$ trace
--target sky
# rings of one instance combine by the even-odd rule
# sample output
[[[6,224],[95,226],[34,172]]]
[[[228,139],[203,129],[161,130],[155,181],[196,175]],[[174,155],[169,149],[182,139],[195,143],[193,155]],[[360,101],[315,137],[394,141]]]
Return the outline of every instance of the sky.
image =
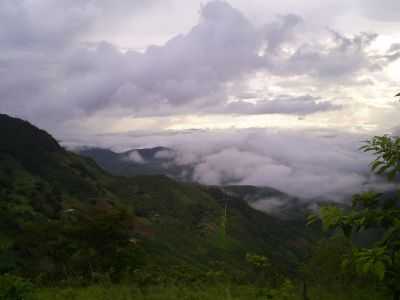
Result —
[[[369,180],[364,166],[368,158],[358,153],[359,142],[366,137],[377,134],[398,132],[400,105],[394,98],[400,86],[400,25],[398,0],[302,0],[267,1],[263,0],[198,1],[158,0],[1,0],[0,8],[0,112],[23,118],[49,131],[65,144],[72,145],[82,144],[99,145],[116,149],[162,145],[180,149],[182,156],[196,156],[198,182],[220,184],[226,176],[234,176],[239,183],[267,185],[312,197],[325,193],[352,191]],[[255,176],[251,171],[258,165],[263,166]],[[322,188],[310,192],[308,187],[316,185]],[[338,160],[337,164],[328,164],[327,160]],[[306,158],[299,161],[298,151]],[[312,163],[312,157],[317,157],[320,161]]]

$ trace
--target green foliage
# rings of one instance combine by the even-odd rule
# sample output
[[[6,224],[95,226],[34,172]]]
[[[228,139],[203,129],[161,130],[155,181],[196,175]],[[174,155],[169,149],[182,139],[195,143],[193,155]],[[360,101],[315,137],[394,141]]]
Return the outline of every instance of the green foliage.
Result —
[[[264,300],[268,299],[273,300],[302,300],[299,289],[294,282],[288,280],[275,289],[256,287],[253,285],[235,285],[228,287],[225,285],[162,285],[150,286],[146,288],[141,288],[128,283],[115,285],[96,285],[79,288],[51,288],[39,290],[37,294],[38,299],[43,300],[107,300],[111,299],[116,300],[175,300],[179,299],[190,300]],[[381,294],[373,288],[355,289],[350,291],[338,289],[334,291],[329,291],[322,287],[311,287],[310,292],[310,299],[337,300],[387,300],[387,297]]]
[[[24,224],[24,227],[15,240],[14,247],[17,253],[20,267],[22,271],[30,275],[41,274],[41,280],[60,280],[73,276],[82,276],[87,281],[96,280],[97,274],[107,274],[114,278],[120,277],[123,273],[141,266],[144,260],[143,251],[140,246],[135,244],[133,238],[132,224],[134,217],[125,210],[114,208],[110,208],[106,210],[92,209],[85,211],[74,210],[66,211],[62,219],[49,222],[38,222]]]
[[[391,258],[387,254],[385,247],[377,247],[370,249],[356,249],[354,250],[352,259],[357,267],[357,272],[367,274],[372,274],[378,277],[379,280],[383,280],[385,278],[386,266],[391,264]],[[346,265],[348,264],[348,260],[345,260],[344,263]]]
[[[279,288],[273,289],[269,292],[269,298],[272,299],[287,300],[294,299],[296,295],[296,288],[292,281],[286,278]]]
[[[377,157],[371,164],[371,169],[378,174],[386,174],[391,181],[395,178],[396,174],[400,172],[400,137],[393,137],[385,135],[383,136],[376,136],[371,139],[372,140],[366,141],[366,145],[365,145],[360,148],[365,152],[371,152]]]
[[[247,253],[246,256],[246,261],[248,262],[257,269],[263,270],[268,268],[271,265],[268,258],[264,256],[255,254]]]
[[[330,238],[324,239],[318,242],[311,250],[310,256],[301,269],[301,273],[304,281],[315,286],[324,286],[325,288],[342,289],[352,286],[356,279],[354,268],[350,263],[344,269],[342,266],[343,257],[346,257],[352,254],[353,247],[350,241],[341,235],[337,235]]]
[[[33,286],[30,282],[18,277],[10,275],[2,275],[0,278],[0,300],[31,300],[35,299],[34,294],[34,290]]]
[[[392,290],[396,298],[400,295],[400,218],[399,195],[392,195],[391,199],[386,199],[380,194],[373,192],[368,192],[353,196],[353,205],[351,211],[345,212],[335,207],[325,207],[321,209],[320,216],[326,229],[341,229],[348,238],[353,234],[372,229],[379,230],[383,233],[380,239],[367,247],[354,248],[353,253],[344,260],[344,265],[348,265],[350,262],[354,264],[358,272],[362,274],[370,274],[374,276],[379,280],[387,287]],[[395,179],[400,170],[400,138],[396,137],[383,136],[373,138],[369,141],[361,149],[367,152],[372,152],[377,158],[371,163],[371,169],[379,175],[386,174],[389,180]],[[317,217],[311,216],[309,222],[314,222]]]

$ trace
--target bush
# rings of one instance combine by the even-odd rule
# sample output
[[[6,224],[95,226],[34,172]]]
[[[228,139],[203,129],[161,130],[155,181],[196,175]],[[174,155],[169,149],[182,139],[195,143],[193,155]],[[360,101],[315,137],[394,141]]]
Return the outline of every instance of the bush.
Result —
[[[30,300],[34,299],[34,288],[32,284],[28,281],[16,276],[8,275],[0,275],[0,300]]]

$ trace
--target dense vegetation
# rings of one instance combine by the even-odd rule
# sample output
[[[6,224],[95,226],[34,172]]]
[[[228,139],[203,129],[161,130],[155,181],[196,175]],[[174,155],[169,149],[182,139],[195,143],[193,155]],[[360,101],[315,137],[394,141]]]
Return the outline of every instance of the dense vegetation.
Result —
[[[226,193],[226,189],[178,182],[163,176],[121,177],[110,175],[98,167],[94,161],[64,150],[51,136],[24,121],[0,114],[0,299],[147,299],[376,299],[383,298],[391,286],[380,283],[371,273],[359,274],[356,265],[350,262],[345,270],[341,266],[342,257],[354,253],[353,243],[342,234],[330,231],[328,237],[317,243],[321,236],[318,224],[307,227],[305,217],[284,218],[268,215],[253,209],[240,196],[240,191]]]
[[[343,258],[342,263],[345,267],[352,266],[357,273],[370,275],[376,278],[382,286],[391,291],[394,300],[400,300],[400,218],[399,193],[388,196],[386,195],[370,191],[365,193],[354,196],[352,209],[347,213],[334,206],[322,208],[321,213],[322,221],[327,229],[340,229],[349,240],[353,235],[374,230],[379,233],[372,241],[359,245],[355,244],[349,253]],[[367,152],[373,152],[377,158],[371,164],[371,169],[380,175],[385,174],[390,181],[396,180],[400,170],[400,137],[376,136],[365,144],[361,149]],[[316,217],[311,217],[312,222]]]

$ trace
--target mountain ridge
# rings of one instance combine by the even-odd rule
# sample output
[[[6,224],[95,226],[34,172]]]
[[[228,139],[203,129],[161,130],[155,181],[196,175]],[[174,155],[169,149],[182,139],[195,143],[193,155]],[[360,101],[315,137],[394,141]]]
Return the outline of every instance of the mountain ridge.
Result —
[[[115,175],[124,176],[153,175],[164,175],[179,181],[188,182],[193,182],[191,175],[194,167],[176,165],[174,158],[175,149],[164,147],[158,147],[137,149],[133,149],[122,152],[115,152],[109,149],[103,148],[84,147],[77,150],[79,154],[93,159],[103,168],[107,171]],[[219,187],[229,195],[241,198],[247,202],[254,208],[271,214],[278,215],[285,218],[301,218],[305,215],[310,212],[309,205],[305,199],[300,199],[273,188],[264,186],[242,185],[223,185]],[[161,153],[167,155],[156,155]],[[186,177],[181,175],[186,173]],[[135,154],[131,159],[132,154]]]

